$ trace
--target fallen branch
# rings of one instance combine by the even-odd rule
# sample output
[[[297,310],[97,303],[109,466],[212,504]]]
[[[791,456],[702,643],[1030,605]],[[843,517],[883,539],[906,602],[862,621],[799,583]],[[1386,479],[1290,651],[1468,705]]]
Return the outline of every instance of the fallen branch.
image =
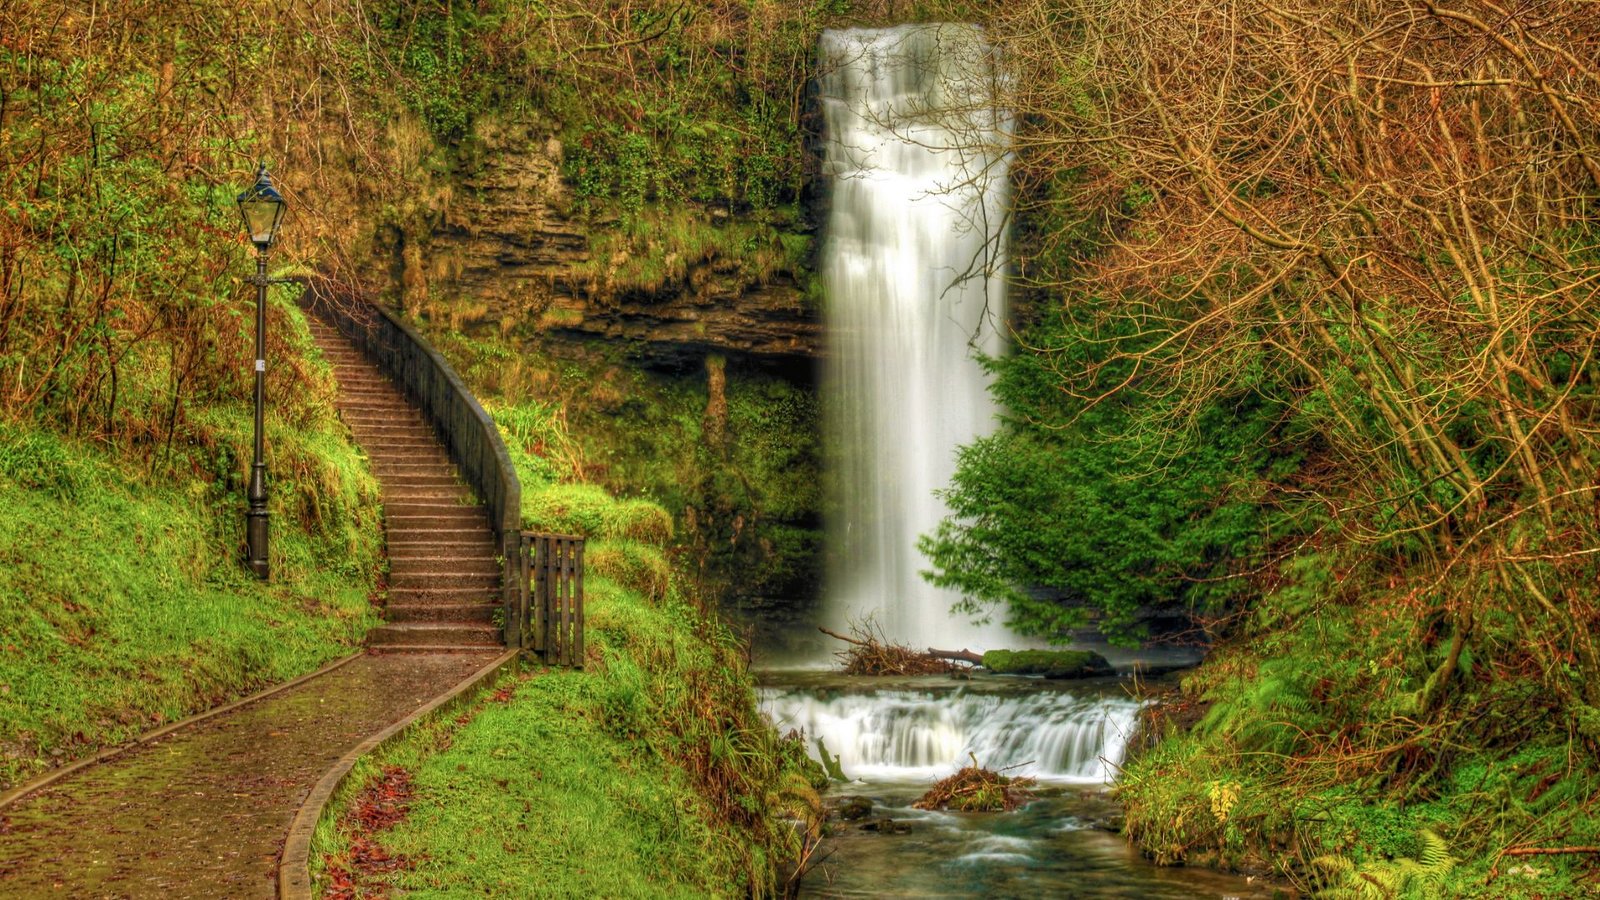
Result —
[[[953,661],[969,663],[973,665],[982,665],[983,656],[964,648],[958,651],[940,650],[929,648],[926,652],[928,656]]]
[[[819,626],[820,632],[851,645],[847,649],[834,654],[841,660],[843,673],[855,675],[916,675],[947,674],[964,671],[968,668],[931,651],[923,653],[904,646],[888,642],[871,618],[864,622],[852,624],[852,635],[844,635]],[[963,662],[976,662],[976,659],[958,658]]]

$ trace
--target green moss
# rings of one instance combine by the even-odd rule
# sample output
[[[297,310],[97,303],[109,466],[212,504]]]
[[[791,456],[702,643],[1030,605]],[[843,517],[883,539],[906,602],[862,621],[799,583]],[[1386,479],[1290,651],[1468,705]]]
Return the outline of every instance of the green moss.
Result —
[[[579,535],[584,537],[628,541],[664,546],[670,541],[672,534],[671,516],[658,504],[640,499],[617,501],[599,486],[580,484],[558,484],[525,491],[523,497],[523,514],[526,527],[536,530]]]
[[[982,663],[983,667],[997,674],[1040,675],[1052,679],[1081,678],[1112,674],[1114,670],[1102,656],[1092,651],[992,650],[983,654]]]
[[[671,577],[670,565],[659,546],[635,541],[601,541],[587,544],[585,552],[585,565],[588,572],[610,580],[654,603],[659,603],[666,599]]]
[[[542,530],[570,530],[593,537],[660,543],[691,561],[695,590],[724,609],[764,623],[805,615],[819,593],[822,547],[821,415],[814,390],[806,383],[733,359],[725,366],[726,419],[718,440],[705,425],[710,399],[704,372],[656,372],[630,361],[621,347],[552,345],[515,328],[508,336],[488,330],[469,336],[448,330],[443,322],[424,322],[422,328],[480,394],[502,429],[523,483],[528,524]],[[588,481],[618,494],[643,495],[667,511],[673,528],[647,503],[620,515],[630,521],[606,524],[591,490],[570,483]]]

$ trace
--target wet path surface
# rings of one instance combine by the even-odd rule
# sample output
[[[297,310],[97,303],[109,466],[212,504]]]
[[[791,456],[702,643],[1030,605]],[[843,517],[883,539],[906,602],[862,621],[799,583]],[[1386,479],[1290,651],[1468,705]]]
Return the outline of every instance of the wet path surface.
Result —
[[[346,752],[374,733],[401,719],[489,663],[501,652],[496,648],[480,652],[368,655],[291,689],[183,729],[83,770],[0,811],[0,897],[161,897],[251,898],[276,896],[276,864],[292,817],[314,784]]]

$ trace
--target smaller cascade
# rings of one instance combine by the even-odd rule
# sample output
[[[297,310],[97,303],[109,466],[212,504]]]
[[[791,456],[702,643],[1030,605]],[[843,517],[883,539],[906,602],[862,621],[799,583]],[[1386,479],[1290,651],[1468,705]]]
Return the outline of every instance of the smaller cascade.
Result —
[[[780,730],[800,729],[812,754],[819,739],[839,762],[847,777],[876,781],[924,780],[948,776],[974,756],[983,767],[1047,781],[1106,785],[1115,779],[1136,726],[1140,703],[1120,696],[1088,696],[1058,691],[1006,694],[961,690],[942,692],[891,690],[823,695],[810,691],[766,689],[762,706]]]

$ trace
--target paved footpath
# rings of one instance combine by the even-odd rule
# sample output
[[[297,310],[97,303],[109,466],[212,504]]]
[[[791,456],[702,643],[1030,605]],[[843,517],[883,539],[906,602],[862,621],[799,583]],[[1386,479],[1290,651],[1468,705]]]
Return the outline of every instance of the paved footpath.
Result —
[[[0,811],[0,898],[268,898],[276,895],[276,865],[292,818],[312,787],[349,749],[426,704],[496,658],[499,647],[476,652],[367,655],[290,689],[192,725],[76,773]]]

